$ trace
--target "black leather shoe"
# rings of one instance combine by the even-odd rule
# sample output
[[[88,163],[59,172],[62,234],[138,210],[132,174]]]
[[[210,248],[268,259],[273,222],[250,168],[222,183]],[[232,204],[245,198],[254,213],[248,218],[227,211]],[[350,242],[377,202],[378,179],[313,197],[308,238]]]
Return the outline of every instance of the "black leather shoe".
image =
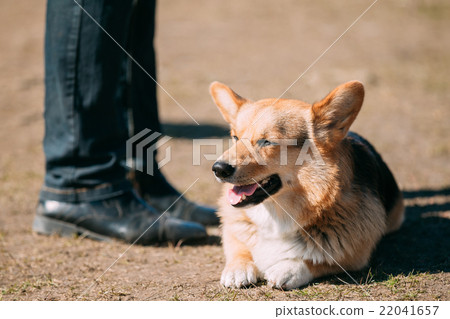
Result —
[[[80,203],[72,203],[49,200],[40,200],[33,225],[33,230],[41,234],[51,235],[56,233],[65,236],[79,235],[98,240],[107,240],[114,238],[130,243],[136,242],[143,245],[169,240],[175,242],[182,239],[194,239],[206,237],[206,232],[203,226],[197,223],[180,220],[158,212],[141,200],[135,193],[130,191],[122,195],[109,199],[99,201]]]
[[[153,207],[163,212],[167,210],[171,217],[194,222],[206,225],[219,225],[219,218],[216,213],[216,210],[210,207],[199,205],[190,201],[183,197],[181,197],[177,200],[180,195],[153,196],[152,195],[144,194],[142,198]]]

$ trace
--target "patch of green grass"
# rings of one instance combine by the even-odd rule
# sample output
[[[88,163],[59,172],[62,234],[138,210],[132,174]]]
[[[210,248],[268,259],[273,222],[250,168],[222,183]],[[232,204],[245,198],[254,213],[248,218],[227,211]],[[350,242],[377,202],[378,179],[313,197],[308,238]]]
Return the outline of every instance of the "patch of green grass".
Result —
[[[413,291],[411,292],[405,293],[402,297],[401,299],[407,301],[412,301],[417,300],[417,298],[419,294],[417,291]]]
[[[429,3],[425,2],[427,3],[421,3],[418,8],[419,12],[425,15],[429,18],[433,20],[440,20],[448,17],[450,12],[450,6],[446,3],[445,2],[441,3]]]
[[[375,277],[373,273],[372,274],[372,269],[371,267],[368,271],[365,281],[365,283],[363,284],[367,285],[372,284],[374,281],[374,277]]]
[[[221,290],[214,295],[215,296],[212,296],[211,300],[228,301],[235,301],[239,291],[240,290],[228,288],[223,288],[225,289]]]
[[[1,290],[1,295],[5,295],[20,294],[25,293],[31,290],[40,290],[44,287],[52,286],[56,286],[55,285],[50,275],[46,275],[44,279],[40,279],[29,281],[31,280],[27,280],[19,283],[15,283],[7,287],[3,287]]]
[[[320,295],[320,294],[317,290],[312,287],[305,287],[307,288],[293,290],[293,292],[294,294],[299,296],[306,297],[309,299],[313,299]]]
[[[381,283],[391,290],[390,291],[398,296],[399,300],[417,300],[420,294],[426,292],[422,289],[421,284],[431,274],[424,272],[425,273],[412,271],[406,275],[402,274],[396,275],[389,275],[388,279]]]
[[[330,286],[316,283],[310,286],[305,287],[301,289],[296,289],[291,292],[298,296],[304,297],[310,300],[324,300],[333,296],[332,298],[335,299],[335,297],[343,294],[346,289],[342,286],[338,285],[334,285]]]
[[[435,156],[445,156],[449,154],[450,154],[450,147],[445,143],[441,143],[436,145],[432,148],[432,155]]]
[[[181,300],[177,293],[175,293],[170,299],[170,301],[181,301]]]
[[[27,280],[26,282],[20,283],[15,283],[11,285],[8,287],[2,288],[2,295],[6,295],[15,294],[19,292],[25,292],[29,285],[29,283]]]
[[[398,276],[389,275],[389,278],[383,283],[394,293],[396,293],[398,291],[397,288],[400,281],[400,277]]]

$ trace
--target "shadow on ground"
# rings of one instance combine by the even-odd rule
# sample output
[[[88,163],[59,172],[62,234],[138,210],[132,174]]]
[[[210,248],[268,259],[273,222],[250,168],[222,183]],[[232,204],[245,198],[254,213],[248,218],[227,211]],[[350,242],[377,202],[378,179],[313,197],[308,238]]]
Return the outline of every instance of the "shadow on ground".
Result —
[[[438,190],[434,190],[404,191],[404,198],[408,200],[424,199],[427,204],[414,204],[406,206],[406,219],[401,229],[397,232],[385,237],[381,242],[373,258],[372,264],[377,267],[388,273],[394,274],[414,272],[427,272],[434,273],[443,271],[450,272],[450,219],[438,214],[439,212],[450,211],[450,199],[448,198],[442,203],[432,203],[434,198],[440,196],[446,196],[450,195],[450,189],[449,187]]]
[[[193,239],[185,242],[184,244],[191,246],[199,246],[197,247],[206,246],[220,246],[221,244],[221,238],[220,236],[212,235],[207,235],[209,236],[203,239]]]
[[[165,135],[176,138],[183,138],[188,139],[218,137],[224,137],[229,136],[229,129],[228,127],[211,124],[204,124],[200,125],[181,123],[166,123],[168,122],[162,124],[162,130]]]

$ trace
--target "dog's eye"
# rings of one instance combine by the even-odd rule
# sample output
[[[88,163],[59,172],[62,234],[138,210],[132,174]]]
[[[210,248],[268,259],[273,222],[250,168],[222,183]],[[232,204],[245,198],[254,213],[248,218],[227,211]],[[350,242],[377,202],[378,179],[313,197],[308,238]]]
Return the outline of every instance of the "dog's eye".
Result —
[[[240,139],[236,136],[234,135],[233,135],[232,138],[236,141]]]
[[[274,143],[265,139],[261,139],[257,141],[258,146],[263,147],[271,145],[275,145],[277,143]]]

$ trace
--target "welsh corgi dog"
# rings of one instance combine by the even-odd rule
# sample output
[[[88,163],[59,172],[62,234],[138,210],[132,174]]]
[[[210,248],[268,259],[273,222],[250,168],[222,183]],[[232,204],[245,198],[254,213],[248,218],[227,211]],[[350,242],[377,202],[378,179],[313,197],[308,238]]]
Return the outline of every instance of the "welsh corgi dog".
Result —
[[[343,272],[360,270],[368,264],[371,255],[383,235],[399,229],[404,219],[404,208],[402,195],[392,174],[380,156],[369,142],[349,129],[360,110],[364,99],[364,87],[359,81],[352,81],[339,86],[320,101],[312,105],[298,100],[286,99],[263,99],[255,102],[240,96],[224,84],[214,81],[210,86],[210,93],[222,116],[229,123],[234,144],[217,159],[212,168],[217,179],[226,184],[220,200],[218,213],[221,219],[223,247],[226,259],[226,264],[221,276],[221,284],[227,287],[245,287],[256,283],[261,279],[265,279],[270,287],[286,290],[300,287],[319,277]]]

